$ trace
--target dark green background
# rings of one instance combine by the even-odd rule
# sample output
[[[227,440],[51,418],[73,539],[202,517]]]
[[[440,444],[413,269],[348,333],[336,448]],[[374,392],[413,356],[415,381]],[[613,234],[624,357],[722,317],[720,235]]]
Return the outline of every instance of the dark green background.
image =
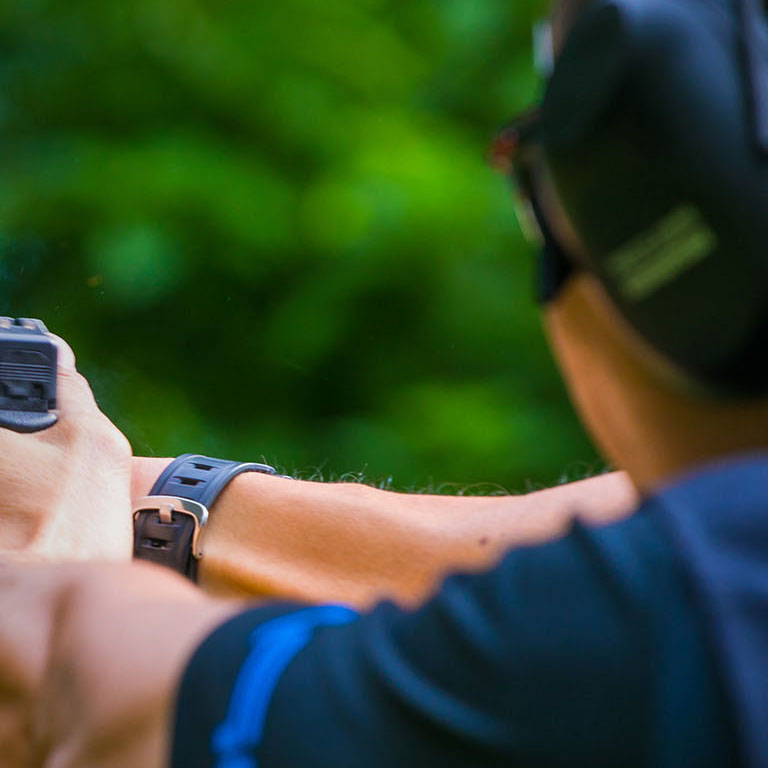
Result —
[[[320,467],[325,477],[362,472],[372,481],[391,479],[396,488],[436,487],[522,490],[595,465],[595,453],[578,425],[545,346],[531,290],[532,254],[521,238],[504,185],[485,165],[486,144],[499,124],[534,98],[540,88],[531,66],[530,28],[543,6],[522,0],[286,0],[277,3],[206,0],[8,0],[0,5],[0,302],[4,314],[38,316],[72,343],[104,409],[129,436],[136,452],[162,455],[194,450],[234,458],[263,458],[306,476]]]

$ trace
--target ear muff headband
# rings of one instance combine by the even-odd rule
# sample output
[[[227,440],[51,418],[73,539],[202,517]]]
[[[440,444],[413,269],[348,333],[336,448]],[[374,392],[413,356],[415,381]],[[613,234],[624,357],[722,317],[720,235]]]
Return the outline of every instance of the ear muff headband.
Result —
[[[543,103],[540,136],[546,162],[564,207],[590,255],[592,268],[623,316],[661,354],[698,383],[714,391],[741,397],[768,393],[768,159],[768,28],[758,0],[599,0],[588,5],[571,31],[558,60]]]

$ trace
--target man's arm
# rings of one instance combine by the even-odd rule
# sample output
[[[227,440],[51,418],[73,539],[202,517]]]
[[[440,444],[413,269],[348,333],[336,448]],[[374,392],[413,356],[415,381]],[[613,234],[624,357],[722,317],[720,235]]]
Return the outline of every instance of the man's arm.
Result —
[[[525,495],[500,497],[457,497],[396,493],[352,483],[315,483],[249,473],[238,476],[219,498],[204,534],[200,578],[202,586],[211,593],[223,595],[258,595],[315,602],[341,602],[364,608],[385,597],[411,605],[423,601],[451,570],[479,570],[494,564],[508,547],[541,542],[561,535],[575,515],[591,522],[608,522],[626,515],[637,503],[637,495],[624,473],[615,473]],[[134,458],[133,498],[144,496],[169,460]]]
[[[174,766],[201,768],[214,765],[337,766],[571,764],[639,764],[658,743],[657,713],[682,696],[689,704],[676,714],[673,749],[691,750],[689,734],[697,734],[695,748],[715,765],[728,764],[726,721],[714,666],[673,550],[667,548],[647,513],[603,532],[581,528],[555,543],[511,552],[493,572],[449,579],[437,596],[415,612],[384,604],[366,617],[338,607],[275,604],[256,608],[209,598],[167,569],[138,565],[17,566],[0,571],[0,611],[17,619],[0,624],[0,681],[5,709],[0,708],[0,734],[16,732],[0,749],[23,746],[11,768],[32,763],[72,768],[165,767],[176,722]],[[173,704],[183,676],[177,707]]]

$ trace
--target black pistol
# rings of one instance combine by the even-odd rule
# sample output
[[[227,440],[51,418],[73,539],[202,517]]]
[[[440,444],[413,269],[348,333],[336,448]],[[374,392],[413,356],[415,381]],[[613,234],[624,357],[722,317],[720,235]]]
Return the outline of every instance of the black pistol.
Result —
[[[36,432],[48,428],[57,422],[57,415],[52,412],[56,407],[57,357],[57,346],[48,334],[46,326],[38,319],[0,317],[0,426],[22,433]]]

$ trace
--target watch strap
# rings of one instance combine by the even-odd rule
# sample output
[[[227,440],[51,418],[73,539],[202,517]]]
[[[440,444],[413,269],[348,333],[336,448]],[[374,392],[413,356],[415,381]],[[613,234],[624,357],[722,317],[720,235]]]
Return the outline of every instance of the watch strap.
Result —
[[[174,496],[193,500],[209,508],[230,481],[240,473],[251,471],[275,475],[275,469],[269,465],[257,463],[247,463],[218,459],[196,454],[184,454],[175,459],[160,475],[150,491],[150,496]]]
[[[201,555],[198,544],[200,531],[207,521],[208,511],[228,483],[239,474],[251,471],[275,475],[275,469],[269,465],[251,462],[247,463],[218,459],[197,454],[185,454],[172,461],[155,482],[148,497],[140,500],[134,510],[134,557],[169,567],[195,581],[197,576],[197,562]]]

